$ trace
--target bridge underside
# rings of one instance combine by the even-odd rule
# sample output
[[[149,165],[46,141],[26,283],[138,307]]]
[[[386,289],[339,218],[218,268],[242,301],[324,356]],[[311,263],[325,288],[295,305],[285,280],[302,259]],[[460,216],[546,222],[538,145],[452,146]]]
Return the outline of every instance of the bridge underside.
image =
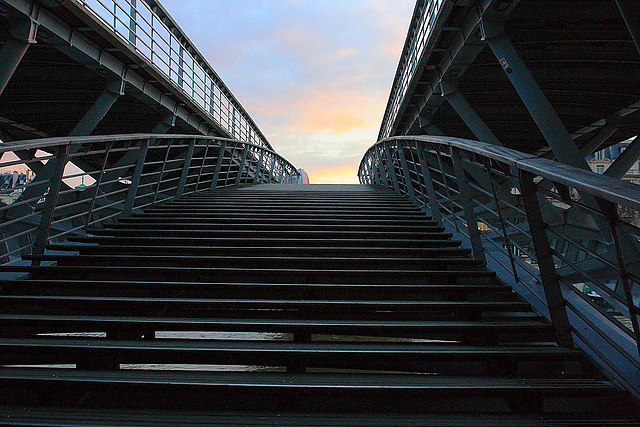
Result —
[[[615,2],[610,0],[570,1],[544,1],[523,0],[519,1],[494,1],[484,14],[486,37],[491,38],[488,20],[504,20],[504,31],[578,146],[582,147],[606,125],[615,125],[615,130],[608,139],[608,144],[617,143],[640,133],[640,87],[637,83],[637,71],[640,67],[640,57]],[[458,2],[440,27],[436,42],[419,65],[415,81],[410,88],[392,135],[430,133],[425,129],[421,130],[418,115],[426,117],[446,135],[474,139],[478,139],[444,97],[441,80],[457,88],[475,112],[505,146],[524,152],[544,154],[549,151],[548,144],[533,119],[486,40],[482,40],[482,30],[476,23],[469,25],[469,19],[477,14],[476,2]],[[467,36],[464,45],[459,49],[461,34]]]

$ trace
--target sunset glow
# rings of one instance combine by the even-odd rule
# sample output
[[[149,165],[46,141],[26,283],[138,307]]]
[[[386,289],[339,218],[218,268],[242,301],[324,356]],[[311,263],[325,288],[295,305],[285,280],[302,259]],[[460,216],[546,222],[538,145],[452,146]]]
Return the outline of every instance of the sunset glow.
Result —
[[[278,152],[298,166],[308,171],[312,183],[357,182],[357,166],[366,148],[375,142],[414,4],[412,0],[164,0],[163,4],[228,85]]]

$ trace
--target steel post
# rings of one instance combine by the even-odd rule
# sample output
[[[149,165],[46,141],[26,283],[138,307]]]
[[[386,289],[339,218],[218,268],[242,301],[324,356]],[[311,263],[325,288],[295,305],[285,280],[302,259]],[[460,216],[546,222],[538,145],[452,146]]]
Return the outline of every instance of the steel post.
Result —
[[[196,140],[195,139],[190,142],[186,152],[185,157],[184,163],[176,193],[176,198],[182,197],[187,180],[194,151],[195,147]]]
[[[202,174],[207,158],[210,145],[211,141],[207,140],[206,143],[205,152],[204,150],[203,156],[196,181],[196,185],[194,191],[195,194],[198,190]]]
[[[124,95],[124,80],[110,82],[107,87],[93,105],[85,114],[70,133],[69,136],[83,136],[90,135],[107,113],[116,101],[120,95]]]
[[[478,115],[457,88],[449,83],[443,81],[442,86],[443,93],[442,94],[457,114],[478,139],[480,141],[486,142],[495,145],[502,146],[502,144],[494,133]]]
[[[546,226],[544,222],[538,199],[538,196],[533,174],[520,170],[519,174],[520,188],[536,257],[550,317],[555,331],[558,344],[564,346],[572,346],[573,340],[570,325],[562,292],[546,230]]]
[[[212,179],[212,183],[210,188],[213,190],[217,187],[218,180],[222,165],[225,153],[226,153],[226,141],[222,141],[219,151],[216,165]]]
[[[242,158],[240,163],[237,177],[235,183],[236,186],[240,184],[242,179],[242,177],[244,174],[245,164],[249,149],[249,145],[245,145],[243,152]]]
[[[631,169],[640,156],[640,138],[636,136],[633,140],[613,163],[608,167],[604,173],[604,175],[620,179]]]
[[[85,225],[85,229],[89,227],[91,220],[91,216],[95,206],[96,199],[100,189],[100,186],[102,182],[110,151],[113,144],[109,143],[106,147],[103,162],[98,176],[95,183],[95,188],[93,192],[92,197],[87,215],[87,219]]]
[[[150,141],[147,140],[142,142],[140,149],[138,151],[138,156],[136,160],[135,167],[131,181],[131,182],[125,203],[123,213],[126,216],[130,215],[133,209],[138,187],[140,183],[142,173]]]
[[[399,184],[398,186],[397,176],[395,172],[395,168],[394,163],[390,154],[390,146],[386,146],[384,150],[385,155],[387,160],[387,164],[389,169],[388,171],[392,182],[393,188],[397,193],[400,193]]]
[[[431,174],[429,170],[429,166],[427,161],[425,155],[423,148],[419,145],[416,146],[418,154],[419,161],[421,166],[421,170],[426,189],[432,217],[441,224],[442,219],[437,197]]]
[[[475,214],[470,192],[460,154],[458,149],[452,149],[451,156],[457,185],[466,223],[473,252],[474,258],[486,265],[486,260],[477,221]]]
[[[165,156],[159,174],[153,198],[152,205],[155,205],[160,189],[162,182],[162,180],[171,149],[172,141],[167,141],[167,144]]]
[[[253,182],[255,184],[261,182],[259,176],[261,172],[262,165],[264,156],[264,150],[260,148],[260,153],[258,162],[256,166],[256,170]]]
[[[384,166],[384,162],[380,147],[379,144],[376,148],[376,154],[378,162],[377,161],[377,166],[378,172],[385,187],[389,187],[389,185],[387,177],[386,170]]]
[[[64,175],[64,171],[67,161],[69,150],[69,145],[63,145],[58,148],[58,152],[55,160],[55,164],[53,172],[50,178],[49,189],[42,211],[36,237],[33,244],[32,253],[36,255],[40,255],[44,253],[48,238],[52,220],[58,197],[62,184],[62,180]]]
[[[398,156],[401,164],[401,168],[403,173],[403,178],[406,190],[409,197],[412,202],[417,203],[414,190],[404,152],[404,148],[398,145]]]

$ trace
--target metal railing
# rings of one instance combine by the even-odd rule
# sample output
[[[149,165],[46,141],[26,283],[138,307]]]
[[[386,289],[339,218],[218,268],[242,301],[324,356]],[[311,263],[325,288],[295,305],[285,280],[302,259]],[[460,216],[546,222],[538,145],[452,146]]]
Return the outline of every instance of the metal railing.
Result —
[[[399,111],[407,93],[410,85],[417,71],[423,55],[427,52],[431,37],[437,25],[438,18],[445,0],[418,0],[416,4],[408,34],[397,70],[377,140],[389,137]]]
[[[0,171],[34,171],[35,177],[12,188],[11,193],[20,195],[14,200],[6,198],[0,205],[0,263],[5,264],[20,260],[22,255],[43,253],[48,242],[64,240],[65,236],[86,234],[87,229],[140,209],[192,193],[245,184],[298,182],[299,173],[295,167],[275,152],[263,146],[235,140],[202,136],[178,135],[137,134],[127,135],[40,139],[0,144]]]
[[[197,50],[164,9],[153,0],[71,0],[105,26],[167,78],[167,82],[178,88],[206,114],[217,122],[232,138],[272,148],[266,138],[245,110],[206,60]]]
[[[482,261],[553,324],[559,344],[579,346],[611,376],[640,397],[639,317],[640,275],[640,186],[513,150],[484,143],[455,138],[423,136],[409,136],[385,139],[372,146],[363,157],[358,174],[362,184],[387,186],[407,196],[472,249],[474,257]],[[586,201],[594,199],[598,202],[595,207]]]

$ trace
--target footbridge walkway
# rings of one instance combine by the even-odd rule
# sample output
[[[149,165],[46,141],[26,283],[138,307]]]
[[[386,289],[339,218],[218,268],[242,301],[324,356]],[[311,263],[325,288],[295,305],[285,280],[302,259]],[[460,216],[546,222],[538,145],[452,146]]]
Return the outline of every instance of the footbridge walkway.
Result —
[[[0,171],[15,171],[0,200],[0,425],[638,425],[640,389],[640,186],[621,179],[638,158],[640,145],[634,138],[604,175],[589,171],[585,158],[595,150],[638,135],[638,15],[633,0],[564,1],[418,0],[377,142],[364,153],[355,185],[311,185],[307,174],[277,153],[242,106],[166,11],[156,0],[0,0]]]

